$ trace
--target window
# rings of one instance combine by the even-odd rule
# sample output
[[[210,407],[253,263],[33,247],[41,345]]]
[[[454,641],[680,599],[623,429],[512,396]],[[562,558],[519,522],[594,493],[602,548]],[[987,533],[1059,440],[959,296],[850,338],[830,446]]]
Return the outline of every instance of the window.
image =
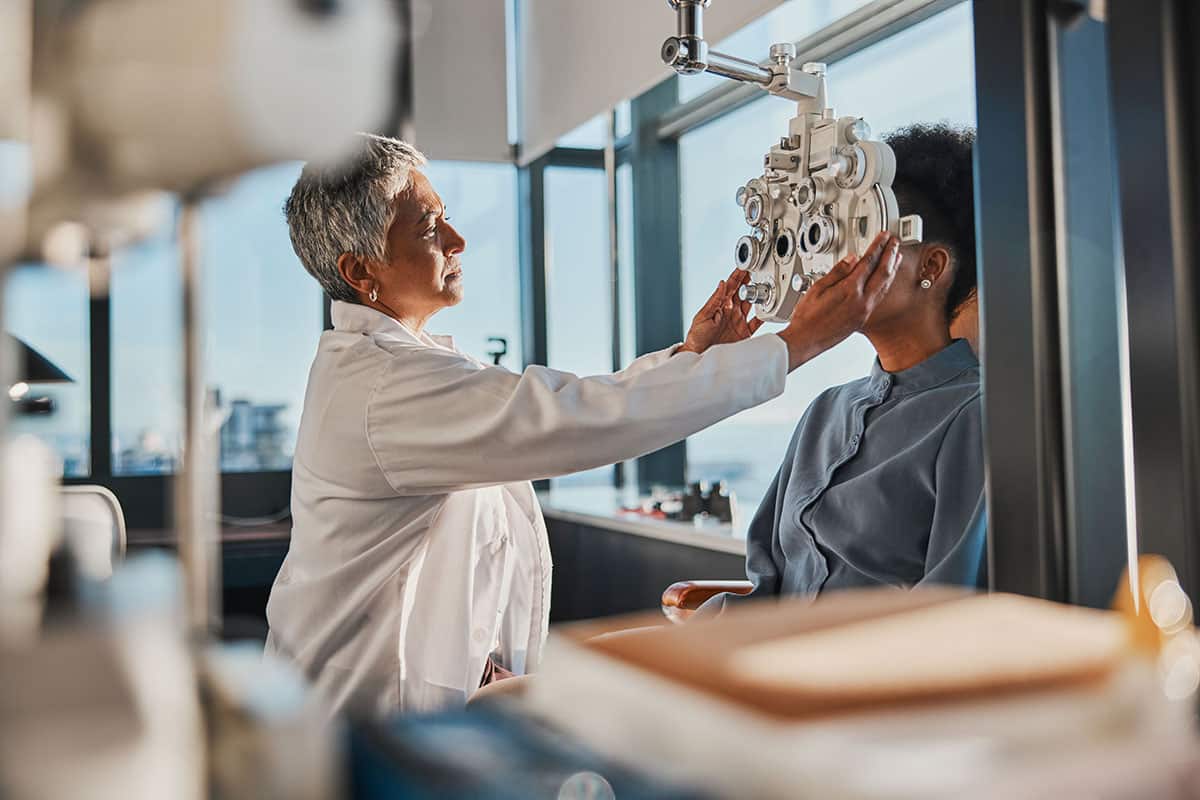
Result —
[[[613,353],[612,286],[608,226],[608,197],[604,172],[600,170],[549,166],[545,173],[547,295],[547,327],[549,366],[582,376],[612,373]],[[611,485],[613,471],[609,466],[558,479],[554,485]]]
[[[89,300],[86,274],[35,265],[22,265],[10,271],[5,289],[5,329],[68,375],[72,383],[31,383],[28,398],[49,397],[54,404],[50,413],[12,416],[9,423],[11,433],[35,434],[54,449],[62,460],[63,474],[69,477],[86,476],[90,470],[90,429]],[[15,381],[29,376],[13,375]]]
[[[829,67],[829,96],[836,109],[863,115],[881,134],[911,122],[945,120],[960,124],[974,124],[974,72],[970,5],[963,3],[904,32]],[[684,262],[684,314],[690,317],[731,269],[733,244],[746,226],[732,198],[737,187],[761,172],[761,157],[794,113],[793,104],[766,96],[683,137],[680,144]],[[799,417],[814,397],[826,388],[866,375],[875,356],[866,338],[856,335],[808,364],[790,377],[785,395],[706,430],[688,439],[688,481],[725,479],[738,496],[743,516],[752,514],[776,472]]]
[[[815,32],[866,4],[869,0],[790,0],[722,41],[710,44],[713,50],[759,63],[767,59],[770,45],[781,42],[795,42]],[[679,91],[681,103],[731,81],[714,75],[703,74],[681,78]]]
[[[516,206],[516,170],[512,165],[459,162],[430,162],[425,172],[445,205],[453,225],[467,241],[463,259],[465,299],[457,306],[441,311],[430,323],[430,331],[452,335],[460,349],[488,363],[494,361],[493,354],[507,351],[500,358],[500,364],[519,372],[523,364],[521,332]]]
[[[173,212],[168,221],[153,237],[113,254],[111,287],[112,453],[114,475],[129,475],[174,472],[181,451],[183,392],[182,388],[181,289],[178,247]]]
[[[283,164],[246,173],[221,194],[202,202],[199,224],[205,338],[204,353],[205,381],[221,413],[220,464],[223,471],[276,471],[290,468],[307,374],[322,327],[322,293],[317,283],[305,272],[293,252],[281,208],[299,172],[299,164]],[[181,326],[182,289],[176,224],[155,237],[115,256],[112,295],[114,472],[118,474],[153,474],[173,471],[177,465],[182,437],[183,380]]]
[[[274,471],[290,469],[307,378],[323,325],[323,296],[319,284],[306,272],[293,251],[282,207],[300,172],[301,164],[287,163],[257,170],[240,177],[226,192],[203,203],[200,222],[205,316],[205,378],[224,420],[220,438],[220,464],[222,471]]]

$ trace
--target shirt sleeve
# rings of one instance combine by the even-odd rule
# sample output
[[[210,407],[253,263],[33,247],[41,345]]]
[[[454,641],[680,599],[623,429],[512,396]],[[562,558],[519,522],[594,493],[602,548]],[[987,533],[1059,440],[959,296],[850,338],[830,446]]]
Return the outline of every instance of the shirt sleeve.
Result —
[[[946,584],[969,586],[983,586],[986,578],[986,518],[984,492],[984,462],[982,440],[981,402],[978,395],[959,410],[948,429],[938,453],[935,469],[935,506],[926,558],[925,576],[917,585]]]
[[[650,354],[619,374],[585,377],[534,365],[517,375],[502,368],[479,365],[452,351],[435,348],[413,348],[395,354],[372,390],[367,409],[367,437],[377,462],[392,488],[399,494],[437,493],[552,477],[629,459],[672,444],[726,417],[781,394],[787,374],[787,347],[779,337],[769,334],[734,344],[715,346],[704,353]]]

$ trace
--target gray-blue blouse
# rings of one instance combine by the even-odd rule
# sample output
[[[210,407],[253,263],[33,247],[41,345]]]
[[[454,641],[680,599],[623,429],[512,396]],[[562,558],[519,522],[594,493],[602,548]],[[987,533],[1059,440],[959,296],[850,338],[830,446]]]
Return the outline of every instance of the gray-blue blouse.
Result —
[[[794,433],[780,469],[748,529],[747,574],[755,587],[750,597],[816,593],[830,589],[882,585],[908,587],[925,582],[979,586],[985,582],[984,463],[982,445],[979,365],[966,340],[957,340],[923,362],[901,372],[888,373],[876,362],[869,376],[822,392],[805,412]],[[704,610],[715,610],[727,602],[727,595],[711,599]]]

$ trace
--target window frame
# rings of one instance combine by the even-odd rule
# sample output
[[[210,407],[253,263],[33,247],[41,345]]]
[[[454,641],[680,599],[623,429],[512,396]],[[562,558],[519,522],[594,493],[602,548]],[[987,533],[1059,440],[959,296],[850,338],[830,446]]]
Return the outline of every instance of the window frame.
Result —
[[[63,485],[100,485],[112,491],[120,500],[129,529],[168,530],[172,528],[171,509],[176,472],[148,475],[116,475],[113,470],[112,440],[112,307],[107,258],[100,256],[92,261],[92,294],[88,305],[90,398],[89,436],[91,444],[88,475],[62,478]],[[220,472],[221,516],[226,519],[255,520],[275,517],[290,508],[291,470]],[[328,299],[322,294],[326,329],[330,328]]]

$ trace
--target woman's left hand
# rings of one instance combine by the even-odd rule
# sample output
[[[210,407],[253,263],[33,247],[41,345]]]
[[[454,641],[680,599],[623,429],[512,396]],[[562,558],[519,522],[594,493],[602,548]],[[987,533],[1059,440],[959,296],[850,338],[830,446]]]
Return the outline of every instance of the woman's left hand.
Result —
[[[740,287],[749,280],[749,272],[736,268],[728,279],[720,282],[714,292],[694,317],[686,338],[678,352],[689,352],[702,353],[713,345],[737,342],[748,338],[762,326],[762,320],[748,317],[751,306],[750,302],[738,299],[737,294]]]

